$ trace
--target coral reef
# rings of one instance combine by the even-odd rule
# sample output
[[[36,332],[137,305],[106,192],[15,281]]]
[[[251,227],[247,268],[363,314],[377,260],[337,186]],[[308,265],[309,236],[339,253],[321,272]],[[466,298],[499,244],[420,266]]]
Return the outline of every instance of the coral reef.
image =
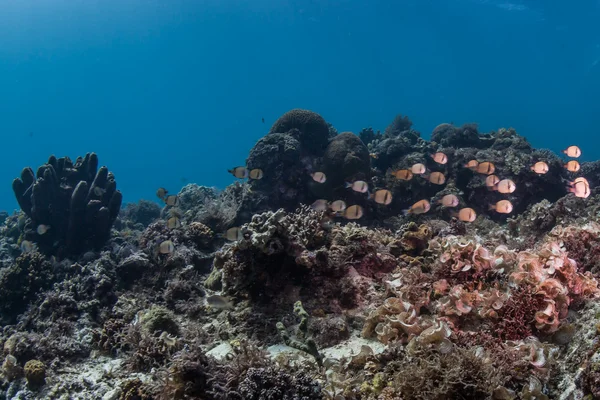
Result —
[[[294,109],[280,118],[250,152],[245,167],[262,169],[263,178],[236,182],[221,190],[189,183],[177,195],[177,203],[161,206],[145,200],[120,209],[120,196],[111,174],[91,154],[74,162],[52,158],[35,175],[27,168],[13,186],[23,212],[0,216],[0,341],[4,355],[0,376],[0,398],[176,399],[236,400],[249,399],[346,399],[350,400],[423,399],[590,399],[600,396],[600,287],[600,198],[594,186],[600,183],[599,162],[583,163],[580,173],[567,172],[558,156],[546,150],[536,150],[512,128],[481,134],[475,124],[436,126],[430,141],[422,139],[408,118],[399,114],[383,133],[366,128],[357,135],[338,132],[315,112]],[[483,175],[463,166],[470,160],[493,162],[499,177],[514,180],[516,191],[504,194],[487,188]],[[400,180],[389,172],[410,167],[421,162],[428,172],[444,172],[445,183],[437,185],[415,173],[411,180]],[[362,218],[350,221],[343,211],[308,206],[318,199],[362,206]],[[588,178],[593,195],[582,199],[566,192],[565,182],[579,176]],[[470,223],[440,201],[448,193],[457,197],[458,207],[472,207],[478,216]],[[431,202],[428,213],[404,215],[401,211],[423,198]],[[515,207],[510,214],[498,214],[487,207],[501,199],[509,199]],[[345,181],[364,180],[370,188],[364,194],[345,187]],[[393,199],[387,204],[370,196],[378,189],[389,189]],[[548,163],[549,173],[537,174],[529,168],[537,160]],[[328,179],[316,183],[309,174],[321,170]],[[443,151],[448,163],[437,163],[431,155]]]
[[[111,228],[119,213],[123,196],[116,188],[116,182],[112,173],[105,167],[98,168],[98,158],[95,153],[88,153],[84,158],[80,157],[73,163],[68,157],[58,158],[51,156],[46,164],[39,167],[35,175],[30,167],[22,170],[21,177],[13,180],[13,191],[22,210],[30,219],[26,225],[24,235],[25,239],[35,242],[44,253],[61,255],[78,254],[89,249],[99,250],[109,238]]]

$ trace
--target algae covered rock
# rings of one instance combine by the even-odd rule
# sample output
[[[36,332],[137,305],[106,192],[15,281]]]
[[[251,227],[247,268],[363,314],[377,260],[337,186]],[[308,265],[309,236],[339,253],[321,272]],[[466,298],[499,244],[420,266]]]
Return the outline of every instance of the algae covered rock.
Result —
[[[7,322],[11,322],[15,320],[17,316],[26,309],[30,301],[34,300],[39,292],[49,288],[54,281],[53,270],[51,263],[45,259],[43,255],[37,252],[29,252],[21,255],[12,263],[7,267],[0,270],[0,320]]]
[[[268,134],[279,133],[286,133],[296,129],[299,133],[298,138],[304,148],[308,149],[314,152],[323,151],[328,142],[329,132],[329,127],[326,121],[318,114],[312,111],[300,109],[293,109],[284,114],[274,123]]]
[[[323,158],[324,168],[328,178],[330,186],[334,187],[343,185],[346,180],[367,180],[370,174],[370,158],[368,149],[359,137],[350,132],[343,132],[332,139],[327,147]]]

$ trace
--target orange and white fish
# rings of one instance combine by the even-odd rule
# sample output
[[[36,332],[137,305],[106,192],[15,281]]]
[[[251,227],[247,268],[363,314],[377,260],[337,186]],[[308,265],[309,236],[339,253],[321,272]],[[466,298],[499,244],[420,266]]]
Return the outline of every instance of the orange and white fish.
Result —
[[[368,190],[368,184],[364,181],[360,181],[360,180],[352,183],[348,182],[346,182],[345,186],[346,188],[350,188],[355,191],[361,193],[366,193]]]
[[[513,210],[513,206],[511,202],[507,200],[501,200],[496,203],[497,204],[492,204],[489,206],[489,210],[494,210],[499,213],[506,214],[510,214]]]
[[[373,199],[376,203],[384,205],[388,205],[391,203],[392,199],[392,195],[390,191],[386,189],[382,189],[374,192],[369,198]]]
[[[487,175],[492,175],[495,171],[495,167],[493,163],[489,162],[483,162],[478,164],[476,168],[476,172]]]
[[[322,172],[315,172],[310,174],[313,180],[318,183],[325,183],[326,181],[326,175]]]
[[[174,245],[172,241],[168,240],[161,242],[158,249],[158,252],[161,254],[171,254],[174,250]]]
[[[328,204],[327,200],[323,199],[319,199],[312,203],[311,208],[316,211],[323,211],[327,210],[328,206]]]
[[[493,189],[494,190],[504,194],[513,193],[516,189],[516,185],[512,180],[508,179],[503,179],[496,184]]]
[[[448,158],[446,154],[442,152],[436,152],[435,154],[431,155],[432,159],[437,163],[443,165],[447,163],[448,162]]]
[[[179,199],[177,195],[169,195],[164,198],[164,200],[165,204],[169,206],[177,206],[179,203]]]
[[[547,163],[543,161],[538,161],[540,162],[536,162],[531,168],[532,171],[540,175],[546,174],[549,170],[549,167]]]
[[[362,207],[359,205],[354,205],[345,209],[343,213],[344,218],[351,220],[354,220],[359,219],[364,215],[364,211]]]
[[[443,173],[439,172],[432,172],[429,174],[423,174],[422,177],[426,179],[430,182],[434,184],[441,185],[445,183],[445,177]]]
[[[577,158],[581,156],[581,150],[578,146],[572,145],[574,146],[570,146],[564,150],[562,152],[568,156],[568,157]]]
[[[567,192],[574,193],[576,197],[585,198],[589,197],[591,193],[590,187],[588,181],[584,178],[581,177],[570,183],[567,188]]]
[[[569,171],[572,172],[578,172],[580,169],[580,164],[579,162],[575,160],[572,160],[568,162],[563,166]]]
[[[459,211],[456,215],[459,220],[465,222],[472,222],[476,219],[477,215],[475,211],[471,208],[463,208],[459,210]]]
[[[409,209],[403,210],[403,214],[405,215],[410,214],[421,214],[425,213],[429,211],[431,206],[428,200],[423,199],[413,204]]]
[[[411,172],[414,174],[423,174],[426,172],[426,168],[424,164],[420,163],[415,163],[411,168]]]
[[[413,174],[411,170],[405,169],[400,169],[402,170],[393,171],[392,174],[394,176],[398,179],[408,181],[412,179],[413,178]]]
[[[259,180],[263,178],[264,174],[262,170],[257,168],[257,169],[250,170],[248,175],[249,179],[255,180]]]
[[[488,189],[493,190],[493,189],[497,183],[501,181],[500,180],[498,176],[494,175],[489,175],[488,177],[487,175],[485,182],[487,188],[488,186]]]
[[[472,170],[472,171],[476,171],[479,164],[480,163],[476,160],[471,160],[466,164],[463,166],[466,168],[468,168]]]
[[[452,194],[449,194],[444,196],[437,202],[440,204],[445,207],[454,207],[458,206],[459,202],[459,200],[457,196]]]
[[[342,200],[337,200],[333,202],[329,205],[329,207],[330,209],[335,212],[343,212],[347,207],[346,208],[346,203]]]
[[[235,177],[239,179],[244,179],[248,177],[249,172],[247,168],[243,166],[239,166],[233,168],[227,171],[230,173]]]

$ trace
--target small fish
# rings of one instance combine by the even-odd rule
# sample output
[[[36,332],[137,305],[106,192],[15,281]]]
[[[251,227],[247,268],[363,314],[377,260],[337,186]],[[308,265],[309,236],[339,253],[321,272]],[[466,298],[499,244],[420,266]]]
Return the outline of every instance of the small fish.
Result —
[[[160,243],[159,248],[159,253],[162,254],[171,254],[174,250],[174,245],[172,241],[171,240],[167,240]]]
[[[169,206],[177,206],[179,202],[178,196],[176,195],[169,195],[164,198],[164,200],[165,204]]]
[[[368,184],[364,181],[360,181],[360,180],[352,183],[346,182],[345,186],[346,188],[350,188],[355,191],[361,193],[366,193],[368,190]]]
[[[182,225],[180,219],[177,217],[172,217],[167,220],[167,228],[170,229],[177,229],[181,227]]]
[[[392,195],[390,191],[386,189],[376,190],[369,198],[373,199],[376,203],[384,205],[388,205],[391,203],[392,199]]]
[[[471,208],[463,208],[461,209],[460,209],[457,215],[457,217],[460,221],[467,222],[472,222],[476,219],[477,215],[475,211]]]
[[[495,171],[495,167],[493,163],[489,162],[482,162],[481,164],[480,162],[476,168],[476,172],[487,175],[493,174]]]
[[[207,304],[213,308],[215,309],[222,310],[229,309],[233,307],[233,304],[230,299],[227,298],[223,296],[217,295],[211,295],[206,298]]]
[[[472,171],[476,171],[479,164],[480,163],[476,160],[471,160],[466,164],[463,166],[466,168],[468,168],[472,170]]]
[[[443,165],[447,163],[448,159],[447,155],[445,153],[441,152],[436,152],[435,154],[431,155],[432,159],[437,163]]]
[[[494,210],[499,213],[506,214],[510,214],[513,210],[513,206],[511,202],[507,200],[501,200],[494,204],[489,205],[489,210]]]
[[[235,177],[239,179],[244,179],[248,177],[249,172],[247,168],[243,166],[239,166],[229,170],[227,171],[232,174]]]
[[[44,235],[50,228],[50,226],[49,225],[41,224],[39,224],[36,230],[39,235]]]
[[[532,171],[540,175],[546,174],[549,170],[549,167],[547,163],[542,161],[538,161],[540,162],[536,162],[531,168]]]
[[[316,211],[323,211],[327,210],[328,206],[328,204],[327,200],[323,199],[319,199],[312,203],[311,208],[315,210]]]
[[[322,172],[316,172],[310,174],[313,180],[318,183],[325,183],[326,181],[326,175]]]
[[[227,230],[225,234],[225,238],[230,241],[235,241],[240,240],[243,238],[243,234],[241,228],[239,227],[232,227]]]
[[[407,181],[411,180],[413,178],[413,174],[411,170],[406,169],[403,169],[392,172],[392,175],[396,177],[397,179]]]
[[[579,162],[575,160],[572,160],[568,162],[563,166],[569,171],[572,172],[576,172],[580,170],[580,166]]]
[[[378,155],[375,153],[370,153],[369,156],[374,159],[378,159]]]
[[[579,147],[574,145],[572,146],[570,146],[564,150],[562,152],[568,156],[568,157],[577,158],[581,156],[581,151]]]
[[[585,198],[589,197],[591,193],[588,181],[584,178],[577,178],[574,182],[569,182],[569,186],[567,188],[567,192],[574,193],[576,197]]]
[[[355,205],[348,207],[343,213],[343,217],[350,220],[354,220],[359,219],[364,215],[364,211],[362,207],[359,205]]]
[[[106,191],[106,190],[98,186],[95,186],[93,190],[95,195],[99,197],[103,195]]]
[[[441,185],[445,183],[445,177],[443,173],[439,172],[432,172],[429,174],[423,174],[422,176],[426,179],[431,183],[439,185]]]
[[[261,118],[261,119],[261,120],[264,125],[265,121],[264,117]]]
[[[485,182],[487,188],[488,186],[488,189],[493,189],[497,183],[501,181],[500,180],[498,176],[494,175],[489,175],[488,177],[487,175]]]
[[[456,195],[450,194],[443,196],[441,200],[438,201],[438,203],[445,207],[454,207],[458,206],[459,202],[459,200]]]
[[[345,202],[342,200],[337,200],[333,202],[329,205],[329,207],[330,209],[335,212],[343,212],[346,208],[347,207]]]
[[[423,199],[415,203],[408,209],[402,211],[403,215],[414,214],[421,214],[425,213],[429,211],[431,206],[428,200]]]
[[[420,163],[415,163],[411,168],[411,172],[414,174],[423,174],[426,172],[426,168],[424,164]]]
[[[31,241],[25,240],[24,239],[21,243],[20,247],[21,251],[25,253],[32,252],[34,251],[34,245]]]
[[[263,171],[260,169],[254,169],[249,172],[249,178],[255,180],[259,180],[263,178]]]
[[[513,193],[516,189],[516,185],[512,180],[508,179],[503,179],[496,184],[493,189],[499,192],[504,194]]]
[[[168,192],[165,188],[161,187],[156,191],[156,193],[157,197],[162,200],[163,200],[165,196],[166,196]]]

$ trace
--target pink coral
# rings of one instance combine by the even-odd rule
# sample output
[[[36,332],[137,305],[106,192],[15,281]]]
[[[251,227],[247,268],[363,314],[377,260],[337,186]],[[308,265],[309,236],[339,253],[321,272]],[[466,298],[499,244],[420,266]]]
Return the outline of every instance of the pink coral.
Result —
[[[440,262],[447,267],[452,275],[468,271],[472,274],[480,274],[491,268],[493,259],[488,250],[484,247],[471,241],[461,241],[448,238],[449,241],[446,242],[444,251],[439,258]]]

